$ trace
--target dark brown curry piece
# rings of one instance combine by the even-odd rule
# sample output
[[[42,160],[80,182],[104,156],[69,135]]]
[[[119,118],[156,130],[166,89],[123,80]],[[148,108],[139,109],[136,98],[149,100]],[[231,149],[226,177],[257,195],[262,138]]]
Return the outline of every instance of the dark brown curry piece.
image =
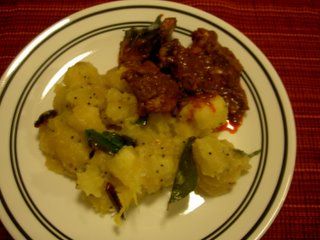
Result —
[[[215,32],[200,28],[192,33],[192,45],[187,48],[183,47],[177,39],[164,43],[159,52],[160,64],[161,68],[171,73],[178,83],[180,88],[190,96],[208,93],[221,95],[225,99],[228,104],[229,110],[229,120],[235,124],[240,123],[244,113],[248,108],[246,96],[240,85],[240,75],[243,67],[230,50],[220,45],[217,40],[217,36]]]
[[[176,24],[175,18],[166,18],[162,23],[158,17],[156,24],[151,25],[151,27],[138,30],[134,29],[127,31],[126,35],[120,46],[119,64],[129,68],[121,77],[128,82],[137,98],[141,115],[153,112],[173,112],[177,110],[177,106],[187,98],[204,94],[221,95],[228,104],[229,115],[228,117],[230,122],[235,125],[240,124],[243,116],[248,107],[246,95],[240,84],[240,74],[243,69],[240,63],[229,49],[222,47],[218,42],[216,32],[200,28],[192,33],[192,43],[190,47],[185,47],[181,45],[178,39],[172,39],[171,34]]]
[[[161,14],[153,24],[148,27],[139,29],[133,28],[125,32],[124,40],[120,43],[119,64],[131,68],[137,67],[145,61],[149,60],[153,62],[157,62],[157,55],[160,48],[163,44],[171,39],[171,35],[176,25],[176,18],[166,18],[161,23]]]
[[[124,39],[120,45],[119,64],[125,66],[128,70],[123,73],[122,78],[127,81],[138,100],[139,113],[141,116],[146,115],[151,112],[170,112],[175,109],[180,93],[177,83],[175,81],[170,75],[162,73],[156,64],[158,61],[157,55],[160,48],[163,44],[171,39],[171,34],[176,25],[176,18],[166,18],[162,23],[159,17],[154,24],[147,28],[139,29],[132,29],[126,32]]]
[[[160,70],[152,61],[146,61],[137,68],[130,68],[125,72],[123,73],[122,78],[127,81],[131,88],[138,101],[139,111],[140,116],[144,116],[151,112],[169,112],[173,111],[176,107],[180,93],[177,83],[170,77],[172,76],[162,73]]]

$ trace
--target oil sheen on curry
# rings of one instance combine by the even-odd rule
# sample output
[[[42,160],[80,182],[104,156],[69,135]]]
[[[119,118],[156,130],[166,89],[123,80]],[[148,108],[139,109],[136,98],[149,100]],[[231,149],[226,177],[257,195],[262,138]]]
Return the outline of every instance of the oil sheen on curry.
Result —
[[[152,112],[169,112],[176,113],[190,97],[201,99],[207,95],[213,96],[218,95],[222,96],[228,104],[228,119],[232,125],[239,125],[248,106],[246,95],[240,84],[240,75],[243,68],[239,61],[229,49],[220,45],[215,32],[200,28],[191,33],[192,43],[189,47],[184,47],[177,38],[172,38],[172,33],[176,25],[176,18],[166,18],[161,23],[159,17],[155,24],[148,28],[136,30],[132,29],[126,32],[126,36],[122,42],[120,48],[119,64],[124,66],[129,69],[122,76],[129,84],[137,98],[139,103],[139,110],[142,115]]]

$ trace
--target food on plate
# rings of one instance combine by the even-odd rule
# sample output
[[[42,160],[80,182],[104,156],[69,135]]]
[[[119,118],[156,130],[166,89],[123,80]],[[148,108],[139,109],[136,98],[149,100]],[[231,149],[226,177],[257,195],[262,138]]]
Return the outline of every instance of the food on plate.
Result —
[[[182,105],[186,96],[201,96],[206,94],[219,95],[224,98],[228,105],[228,120],[233,124],[240,124],[243,116],[248,107],[246,95],[240,84],[240,75],[242,70],[242,66],[238,60],[230,50],[220,44],[216,33],[202,28],[198,29],[191,34],[192,43],[188,47],[184,47],[177,38],[172,38],[172,33],[176,25],[176,18],[166,18],[162,23],[160,15],[153,25],[143,29],[131,29],[126,32],[124,39],[120,45],[119,64],[128,68],[123,77],[129,84],[138,99],[140,111],[153,112],[166,112],[175,110],[177,106]]]
[[[248,107],[246,96],[240,84],[241,65],[230,50],[220,45],[215,32],[200,28],[191,34],[192,44],[185,48],[172,34],[176,25],[176,18],[167,18],[162,21],[160,15],[153,24],[144,28],[134,28],[127,30],[120,44],[119,65],[101,75],[90,62],[80,62],[69,68],[63,79],[55,88],[55,97],[53,103],[53,109],[41,114],[35,125],[39,130],[39,146],[46,158],[46,166],[53,171],[73,179],[81,193],[82,199],[90,205],[100,214],[115,213],[115,222],[120,223],[127,209],[134,204],[138,204],[146,195],[155,193],[167,188],[172,190],[169,203],[179,201],[193,191],[206,196],[216,196],[230,191],[238,178],[250,168],[249,160],[253,156],[235,148],[228,140],[219,139],[219,132],[227,122],[239,126]]]

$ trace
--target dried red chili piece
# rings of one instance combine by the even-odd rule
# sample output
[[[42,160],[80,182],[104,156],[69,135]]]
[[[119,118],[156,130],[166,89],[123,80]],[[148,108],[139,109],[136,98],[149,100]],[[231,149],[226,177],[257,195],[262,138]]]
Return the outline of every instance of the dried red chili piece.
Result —
[[[49,120],[47,119],[53,118],[57,116],[57,111],[55,110],[50,110],[46,111],[39,116],[39,118],[35,121],[34,126],[34,127],[38,128],[43,124],[44,124]]]

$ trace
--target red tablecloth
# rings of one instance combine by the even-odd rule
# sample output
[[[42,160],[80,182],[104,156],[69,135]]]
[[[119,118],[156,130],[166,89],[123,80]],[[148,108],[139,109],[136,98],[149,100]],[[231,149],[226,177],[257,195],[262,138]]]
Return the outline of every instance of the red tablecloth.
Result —
[[[320,126],[320,0],[244,0],[240,1],[230,0],[179,0],[179,2],[204,10],[226,21],[244,33],[263,51],[272,63],[282,79],[291,101],[294,111],[297,130],[297,157],[295,171],[290,191],[282,209],[273,224],[262,239],[320,239]],[[23,47],[43,30],[62,18],[84,8],[104,2],[97,0],[81,0],[73,1],[57,0],[53,1],[43,0],[0,0],[0,73],[1,75]],[[0,240],[11,238],[1,223],[0,225]]]

